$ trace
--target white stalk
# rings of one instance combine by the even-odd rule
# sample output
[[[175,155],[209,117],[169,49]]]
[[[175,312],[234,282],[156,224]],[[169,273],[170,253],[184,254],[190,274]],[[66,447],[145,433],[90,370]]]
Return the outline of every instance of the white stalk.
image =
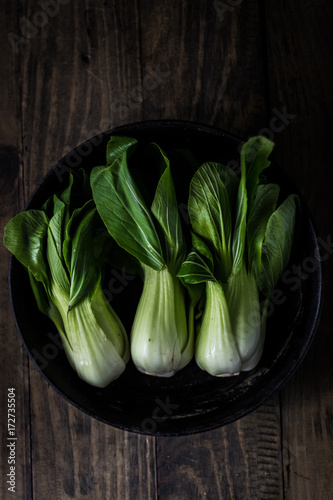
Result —
[[[255,368],[258,364],[262,356],[263,352],[264,345],[266,333],[267,308],[268,307],[269,299],[267,299],[264,304],[261,319],[261,328],[259,341],[255,352],[252,357],[242,364],[242,371],[249,371]]]
[[[53,300],[61,315],[64,327],[60,331],[66,354],[72,366],[77,372],[79,377],[91,385],[104,388],[111,382],[120,376],[125,369],[129,356],[129,348],[128,339],[123,326],[114,311],[107,302],[100,287],[92,299],[86,298],[68,311],[69,298],[64,296],[53,283]]]
[[[259,296],[257,285],[253,273],[248,273],[244,264],[236,275],[230,275],[226,291],[226,298],[228,305],[232,329],[241,360],[244,363],[248,362],[256,353],[260,346],[261,332],[261,320]]]
[[[196,361],[199,367],[214,376],[229,376],[239,374],[242,363],[233,334],[228,308],[223,289],[221,284],[217,282],[209,281],[206,284],[206,302],[202,321],[196,342],[195,351],[195,355]]]
[[[131,333],[131,357],[138,370],[147,374],[165,377],[171,376],[188,364],[193,354],[193,337],[188,335],[184,291],[179,279],[170,273],[167,268],[157,271],[144,265],[144,285],[134,320]]]

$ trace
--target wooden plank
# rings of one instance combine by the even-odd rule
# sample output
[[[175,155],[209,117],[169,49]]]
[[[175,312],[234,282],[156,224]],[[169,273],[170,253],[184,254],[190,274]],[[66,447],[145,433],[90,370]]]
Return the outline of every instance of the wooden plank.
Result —
[[[180,3],[175,0],[168,2],[153,2],[145,0],[140,2],[141,20],[141,48],[143,75],[150,67],[159,68],[161,75],[160,85],[148,94],[143,103],[144,119],[166,118],[192,120],[227,129],[231,132],[247,136],[257,132],[264,125],[265,113],[265,89],[264,82],[263,47],[259,22],[259,2],[253,2],[249,5],[242,4],[225,12],[221,6],[224,2],[208,2],[201,0]]]
[[[30,432],[28,363],[15,327],[10,306],[8,287],[8,275],[9,253],[4,246],[0,244],[0,277],[2,285],[0,291],[0,308],[1,312],[0,333],[0,359],[1,373],[0,396],[0,409],[1,443],[0,466],[1,477],[0,486],[0,497],[5,499],[14,496],[24,499],[30,498],[31,492]],[[23,199],[19,195],[22,191],[21,139],[20,122],[20,84],[19,75],[21,62],[11,43],[11,36],[19,34],[19,11],[15,2],[3,4],[0,19],[0,58],[2,63],[0,69],[0,114],[1,118],[0,127],[0,156],[1,188],[0,237],[2,242],[4,227],[12,216],[22,208]]]
[[[158,473],[159,495],[166,500],[177,498],[188,499],[196,498],[233,499],[256,499],[271,500],[283,498],[282,475],[282,463],[279,418],[279,403],[277,395],[267,403],[250,415],[232,424],[216,430],[189,437],[182,437],[175,439],[168,438],[158,439]]]
[[[243,3],[225,14],[213,7],[217,2],[184,2],[153,3],[142,0],[141,5],[141,49],[143,70],[149,66],[160,66],[161,71],[167,76],[154,91],[150,92],[143,104],[144,118],[163,118],[186,119],[217,126],[245,137],[259,132],[266,124],[265,65],[259,2]],[[188,437],[157,439],[158,494],[164,500],[201,498],[230,499],[261,498],[266,499],[282,498],[283,492],[280,445],[280,411],[278,397],[274,397],[258,411],[224,428]]]
[[[121,7],[114,1],[105,6],[94,0],[87,1],[85,5],[80,7],[63,0],[56,16],[48,17],[46,25],[39,28],[28,44],[22,48],[24,57],[22,71],[25,76],[23,90],[24,121],[23,126],[25,153],[30,166],[29,177],[25,179],[27,192],[30,194],[50,166],[75,146],[101,132],[128,122],[140,120],[141,114],[140,104],[134,100],[140,80],[139,51],[137,36],[138,14],[132,3],[130,9],[126,3]],[[34,22],[38,10],[33,2],[28,2],[25,17]],[[42,134],[43,140],[36,144],[36,138]]]
[[[56,14],[48,17],[47,21],[22,49],[24,177],[26,196],[30,195],[52,163],[79,143],[112,126],[140,119],[141,109],[137,102],[132,102],[134,91],[140,82],[139,52],[137,36],[138,16],[136,6],[127,2],[109,2],[104,6],[98,1],[89,0],[83,4],[62,1]],[[40,377],[35,368],[31,366],[31,387],[33,492],[34,498],[83,498],[87,499],[106,498],[145,498],[148,491],[149,498],[155,498],[155,439],[126,433],[105,425],[90,418],[67,403]],[[34,2],[26,2],[25,17],[36,25],[38,8]]]
[[[332,231],[329,211],[332,173],[329,169],[332,107],[330,66],[332,61],[329,51],[332,8],[327,0],[315,3],[283,0],[278,13],[272,2],[265,2],[268,46],[269,101],[266,96],[262,2],[242,3],[225,12],[218,9],[223,3],[196,0],[184,4],[141,1],[137,3],[84,1],[79,7],[63,0],[55,15],[48,14],[47,23],[35,31],[36,24],[45,22],[34,2],[11,2],[3,8],[1,37],[2,65],[0,72],[1,104],[1,169],[3,173],[1,227],[22,205],[51,164],[78,143],[111,126],[144,118],[182,118],[213,124],[244,136],[258,132],[282,114],[288,123],[278,132],[273,131],[277,145],[276,156],[303,192],[315,216],[321,236],[328,244],[326,267],[329,276],[333,270],[329,244]],[[69,405],[49,387],[32,366],[29,380],[27,359],[16,334],[10,312],[7,291],[3,286],[0,296],[2,314],[0,359],[3,376],[0,392],[1,402],[6,399],[8,387],[14,383],[19,390],[17,434],[20,438],[20,453],[16,479],[20,498],[73,498],[164,498],[281,498],[283,494],[281,471],[283,466],[286,498],[328,498],[332,489],[332,378],[329,354],[332,350],[331,307],[325,307],[318,336],[304,364],[283,392],[283,435],[279,434],[280,410],[277,396],[251,415],[225,428],[191,437],[157,439],[158,462],[155,464],[155,440],[115,430],[90,419]],[[32,22],[29,41],[20,45],[18,55],[8,40],[8,32],[20,33],[18,20]],[[31,433],[34,491],[31,486],[30,459],[29,391],[31,387]],[[2,248],[0,273],[5,284],[8,253]],[[23,111],[23,134],[21,147],[19,81],[22,81]],[[4,477],[7,472],[7,451],[2,447],[0,469]],[[332,301],[332,286],[326,282],[326,305]],[[1,413],[1,443],[6,436],[5,416]],[[1,482],[0,496],[6,498],[6,484]],[[24,170],[19,162],[23,153]],[[281,443],[283,447],[283,465],[280,452]],[[156,474],[160,483],[156,490]]]
[[[332,431],[333,387],[331,354],[333,350],[333,340],[331,335],[333,290],[330,281],[333,271],[332,249],[329,245],[332,233],[331,210],[331,193],[333,178],[331,163],[331,118],[333,113],[332,86],[332,45],[331,30],[333,15],[332,3],[325,1],[315,3],[283,0],[279,6],[278,12],[273,1],[266,2],[267,20],[268,52],[270,83],[270,100],[272,107],[285,108],[296,117],[278,139],[278,160],[301,190],[315,219],[319,234],[327,248],[323,245],[321,251],[326,277],[323,311],[317,336],[305,361],[282,393],[282,414],[285,486],[287,499],[301,498],[308,499],[317,498],[322,500],[331,498],[333,489],[332,468],[333,435]]]
[[[271,400],[249,416],[232,424],[210,432],[203,433],[197,436],[176,438],[177,440],[166,438],[158,440],[158,457],[163,459],[158,470],[159,488],[159,493],[163,499],[180,498],[212,498],[220,499],[239,498],[274,499],[283,498],[282,477],[282,464],[279,422],[277,417],[279,405],[278,396],[274,396]]]
[[[35,368],[31,376],[34,381],[31,404],[33,409],[32,420],[32,442],[34,482],[34,498],[44,498],[47,488],[52,492],[52,498],[60,500],[70,498],[85,498],[93,500],[97,498],[121,498],[132,500],[135,491],[140,498],[155,498],[155,439],[115,429],[85,415],[80,411],[65,403],[61,397],[41,379]]]

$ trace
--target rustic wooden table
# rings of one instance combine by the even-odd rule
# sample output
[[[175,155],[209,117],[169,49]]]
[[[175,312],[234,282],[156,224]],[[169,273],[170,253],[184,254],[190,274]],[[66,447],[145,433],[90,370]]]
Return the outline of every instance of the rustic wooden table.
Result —
[[[1,498],[51,499],[211,499],[250,499],[327,500],[333,498],[333,392],[332,359],[333,289],[330,279],[333,269],[331,193],[332,189],[333,45],[332,41],[333,5],[329,0],[312,1],[308,0],[224,0],[160,1],[142,0],[117,2],[113,0],[43,0],[39,2],[15,0],[1,3],[0,30],[0,97],[1,234],[7,221],[23,207],[34,189],[53,163],[78,144],[100,132],[114,126],[141,120],[166,118],[190,120],[217,126],[244,137],[264,132],[276,142],[275,156],[305,197],[318,227],[318,233],[325,243],[325,301],[317,335],[303,364],[282,390],[252,414],[226,427],[189,437],[155,438],[121,431],[94,420],[67,403],[43,379],[29,360],[16,332],[9,303],[7,280],[9,254],[1,243],[1,334],[0,339],[1,379]],[[16,419],[15,494],[8,491],[7,404],[8,388],[16,388]]]

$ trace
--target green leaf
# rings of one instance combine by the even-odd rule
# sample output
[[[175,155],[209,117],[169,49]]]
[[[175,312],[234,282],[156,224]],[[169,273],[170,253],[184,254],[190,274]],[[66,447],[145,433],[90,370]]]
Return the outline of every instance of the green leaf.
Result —
[[[114,241],[107,230],[104,224],[96,211],[96,221],[95,225],[93,229],[92,244],[92,248],[95,260],[98,267],[102,268],[109,258],[112,245],[113,245]],[[131,256],[126,253],[129,259]]]
[[[157,143],[152,142],[145,148],[144,155],[145,153],[144,159],[147,163],[147,170],[149,174],[158,179],[162,176],[166,168],[170,166],[170,162],[166,154],[162,149]]]
[[[58,193],[58,197],[65,205],[69,206],[71,201],[71,197],[72,189],[74,181],[74,177],[72,173],[70,173],[69,178],[68,184],[66,188],[59,194]]]
[[[241,162],[242,176],[244,168],[246,173],[246,188],[248,197],[249,211],[250,212],[253,199],[255,195],[256,188],[259,182],[259,178],[264,169],[268,168],[270,164],[268,158],[274,147],[274,143],[268,139],[262,136],[256,136],[249,139],[243,146],[241,150]]]
[[[112,239],[99,216],[97,213],[93,200],[89,200],[80,208],[74,210],[66,228],[66,238],[63,244],[63,257],[70,275],[71,288],[70,289],[70,306],[71,308],[87,296],[92,297],[101,278],[101,271],[105,264],[111,248]]]
[[[116,160],[120,158],[126,153],[134,146],[138,143],[136,139],[122,136],[111,136],[111,137],[107,145],[106,156],[106,162],[107,166],[111,166]]]
[[[274,143],[262,136],[255,136],[244,143],[241,150],[241,178],[238,190],[236,209],[236,219],[232,246],[233,260],[233,267],[232,271],[234,275],[239,271],[243,263],[243,257],[245,248],[247,216],[250,213],[256,188],[259,182],[259,177],[263,170],[271,164],[267,159],[274,147]]]
[[[45,262],[45,244],[49,221],[47,216],[42,210],[29,210],[18,214],[10,220],[5,228],[4,237],[4,244],[7,248],[17,259],[22,264],[27,267],[38,281],[48,284],[48,273],[47,266]]]
[[[226,281],[230,273],[231,267],[231,242],[232,224],[229,195],[227,190],[221,179],[221,172],[224,168],[223,166],[215,163],[206,163],[201,166],[195,174],[191,182],[188,206],[190,219],[194,232],[203,239],[208,246],[213,255],[216,266],[215,272],[218,278],[222,281]]]
[[[38,307],[40,311],[51,319],[54,323],[59,331],[64,332],[65,328],[63,322],[60,312],[52,301],[43,283],[37,280],[29,269],[29,278],[31,287]]]
[[[48,217],[48,218],[52,217],[53,213],[54,204],[53,195],[52,196],[48,198],[46,202],[42,205],[41,209]]]
[[[197,235],[193,232],[191,232],[192,241],[192,245],[195,250],[207,258],[210,263],[210,267],[213,272],[214,266],[214,262],[212,254],[209,248],[203,240]]]
[[[58,196],[59,198],[65,206],[66,207],[65,209],[63,221],[63,239],[65,239],[66,226],[67,226],[70,216],[70,209],[72,193],[74,181],[74,177],[72,173],[69,176],[69,180],[68,185]]]
[[[289,260],[292,246],[294,232],[296,212],[299,201],[297,195],[289,195],[287,199],[277,208],[269,218],[262,247],[262,251],[260,273],[257,279],[258,286],[260,290],[266,297],[270,296],[282,274]]]
[[[79,173],[82,179],[82,187],[83,199],[86,200],[92,199],[92,195],[90,183],[90,173],[83,169],[81,169],[80,168]]]
[[[62,250],[63,246],[62,232],[63,220],[65,212],[65,205],[62,209],[57,211],[51,219],[49,223],[47,241],[47,258],[52,278],[64,296],[68,296],[70,287],[69,278],[65,268]]]
[[[277,184],[263,184],[257,186],[256,192],[251,212],[249,215],[247,227],[248,262],[250,268],[255,267],[258,273],[260,271],[261,259],[261,253],[262,245],[265,234],[267,224],[270,217],[276,208],[277,202],[279,195],[280,189]]]
[[[71,272],[71,266],[72,244],[72,240],[74,236],[76,230],[84,214],[88,212],[95,207],[93,200],[88,200],[83,206],[75,209],[72,213],[70,219],[69,219],[65,228],[65,234],[62,248],[63,258],[69,273]]]
[[[192,251],[183,263],[177,275],[181,282],[187,289],[190,299],[192,308],[191,310],[194,315],[194,309],[204,295],[206,281],[213,281],[215,279],[210,270],[209,266],[201,256],[196,251]]]
[[[53,211],[53,215],[55,215],[58,211],[62,210],[61,225],[61,242],[65,241],[66,235],[66,230],[69,219],[69,205],[67,205],[56,195],[54,195],[53,198],[54,206]]]
[[[229,167],[224,165],[220,165],[219,172],[219,176],[227,191],[230,206],[230,210],[232,217],[235,212],[237,196],[240,180],[237,176],[235,172]]]
[[[126,158],[126,153],[109,167],[95,167],[91,174],[91,183],[94,200],[98,211],[109,232],[119,245],[140,261],[156,270],[161,270],[165,265],[160,241],[150,213],[128,169]]]
[[[38,306],[39,310],[45,314],[45,315],[49,316],[50,304],[50,299],[46,289],[43,282],[37,280],[34,276],[32,272],[28,268],[28,273],[31,286]]]
[[[205,283],[208,281],[217,281],[212,272],[209,266],[202,256],[195,251],[189,253],[186,259],[183,263],[177,275],[184,283],[191,284]]]
[[[163,230],[164,248],[164,259],[170,270],[177,272],[181,263],[185,256],[185,246],[179,214],[176,196],[171,172],[168,159],[160,149],[160,153],[163,158],[163,162],[165,167],[164,171],[160,178],[155,192],[155,196],[152,205],[151,210]]]
[[[65,204],[57,195],[53,195],[53,215],[54,215],[60,210],[65,207]]]
[[[233,275],[237,274],[241,267],[242,267],[246,236],[246,219],[248,202],[248,198],[246,188],[245,168],[243,168],[237,196],[236,209],[236,214],[232,246],[233,263],[232,268],[232,273]]]
[[[101,280],[101,271],[100,264],[96,258],[94,247],[94,232],[96,224],[98,224],[98,216],[95,208],[86,211],[84,206],[81,210],[83,213],[73,235],[71,248],[70,289],[70,295],[69,308],[72,308],[88,296],[92,298]]]

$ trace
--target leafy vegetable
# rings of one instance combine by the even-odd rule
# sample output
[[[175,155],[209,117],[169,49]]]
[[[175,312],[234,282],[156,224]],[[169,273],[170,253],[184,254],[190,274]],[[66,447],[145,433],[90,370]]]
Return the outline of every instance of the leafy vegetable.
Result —
[[[289,260],[294,236],[296,214],[299,201],[295,194],[282,199],[278,184],[264,182],[260,175],[270,164],[269,158],[274,144],[263,136],[253,137],[243,144],[240,155],[241,171],[240,179],[228,166],[214,162],[200,164],[192,152],[176,148],[167,153],[153,142],[143,151],[133,137],[112,136],[106,148],[106,164],[93,168],[90,176],[85,172],[70,175],[66,188],[48,199],[40,210],[29,210],[14,217],[5,228],[4,243],[27,270],[38,308],[52,320],[60,333],[69,362],[84,381],[103,388],[123,372],[130,355],[137,369],[147,374],[168,377],[185,367],[194,355],[199,367],[214,376],[229,376],[253,369],[261,360],[266,334],[266,317],[269,299]],[[122,323],[104,296],[102,289],[103,270],[111,255],[143,278],[143,288],[131,330],[130,345]],[[187,181],[183,187],[188,193],[188,221],[187,232],[183,231],[176,194],[180,184],[174,184],[172,168],[183,168]],[[187,237],[193,246],[187,256]]]
[[[107,253],[112,241],[101,220],[92,201],[88,201],[81,208],[71,209],[70,205],[72,197],[73,179],[71,175],[69,185],[60,195],[50,198],[44,206],[44,210],[30,210],[17,214],[7,225],[5,229],[4,244],[28,270],[30,281],[39,309],[53,321],[60,333],[67,356],[72,366],[81,378],[93,386],[104,387],[121,374],[124,370],[129,357],[129,347],[126,333],[121,322],[107,301],[102,291],[101,282]]]
[[[185,290],[176,275],[185,256],[186,252],[169,160],[163,151],[156,144],[150,145],[150,156],[155,158],[157,170],[161,171],[150,210],[129,169],[128,156],[135,141],[129,138],[115,136],[110,139],[107,149],[109,161],[107,166],[95,167],[91,174],[91,186],[97,209],[111,236],[116,240],[118,244],[142,264],[144,284],[131,332],[131,353],[134,364],[141,371],[148,374],[160,376],[170,376],[185,366],[193,356],[193,327],[188,331],[186,313]]]
[[[195,357],[199,366],[213,375],[228,376],[254,368],[261,358],[265,334],[266,311],[269,298],[289,259],[293,239],[297,202],[297,196],[291,195],[276,209],[280,188],[274,184],[260,184],[260,175],[270,164],[268,158],[275,144],[263,137],[253,137],[241,147],[241,179],[236,178],[232,171],[222,164],[205,163],[199,168],[191,181],[188,205],[191,223],[194,233],[192,240],[193,249],[183,264],[178,275],[190,290],[194,285],[205,283],[206,300],[201,312],[202,316],[195,347]],[[265,300],[261,309],[260,293],[264,294]]]

